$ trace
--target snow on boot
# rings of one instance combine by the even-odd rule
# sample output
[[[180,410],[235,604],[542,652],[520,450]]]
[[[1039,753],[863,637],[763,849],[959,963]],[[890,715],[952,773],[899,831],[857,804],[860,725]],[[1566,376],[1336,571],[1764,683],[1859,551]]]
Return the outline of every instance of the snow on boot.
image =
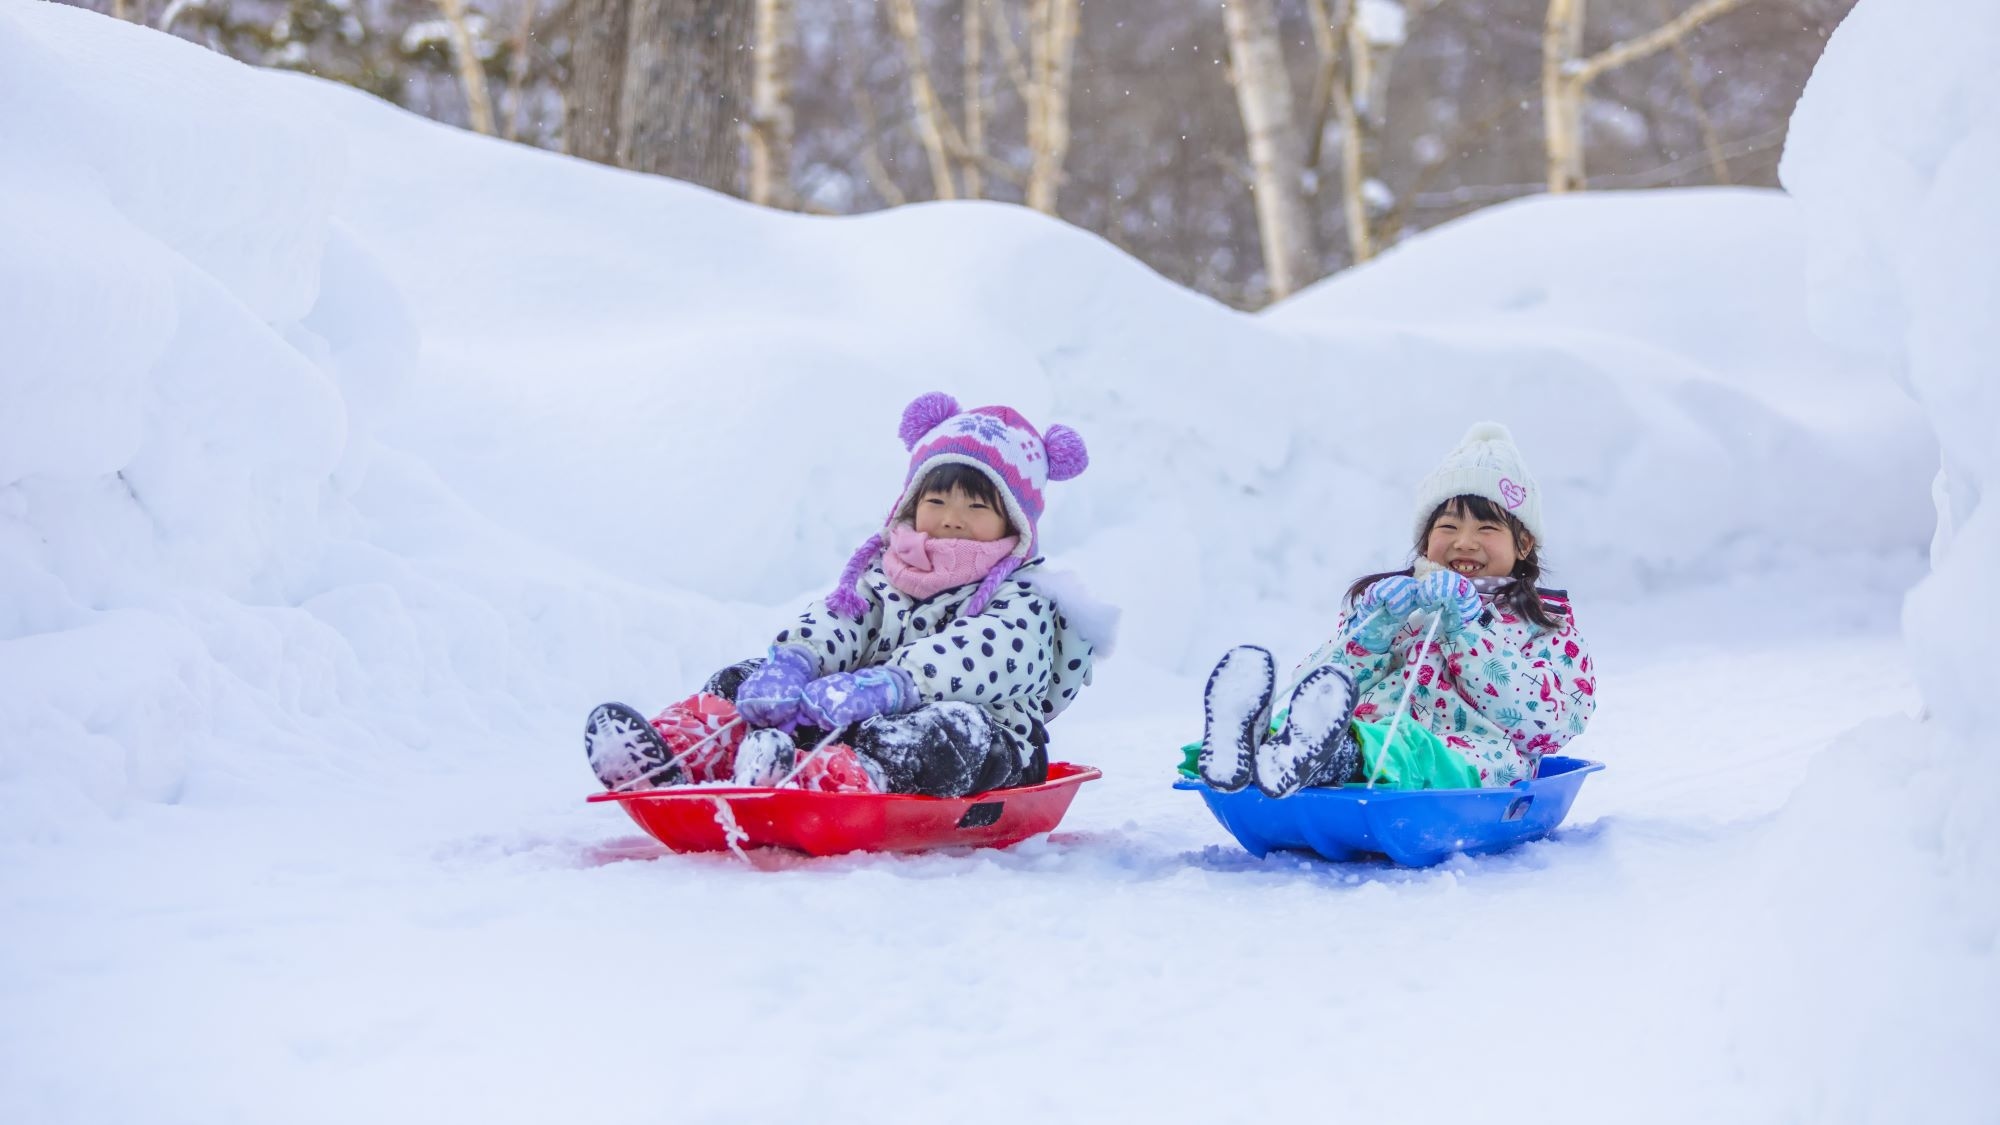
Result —
[[[752,731],[736,750],[732,782],[740,787],[773,788],[794,769],[797,753],[792,736],[776,728],[763,728]]]
[[[825,792],[858,793],[887,793],[886,779],[879,764],[859,754],[846,743],[836,743],[822,748],[807,759],[794,782],[796,788]]]
[[[679,768],[668,768],[673,755],[667,745],[643,715],[621,703],[606,703],[595,708],[586,720],[585,745],[587,758],[596,776],[607,789],[625,789],[678,783],[681,779]]]
[[[1293,694],[1284,727],[1258,748],[1255,755],[1255,781],[1264,794],[1276,798],[1288,797],[1316,776],[1322,776],[1347,739],[1347,728],[1359,698],[1350,672],[1329,664],[1310,673]]]
[[[1268,728],[1275,687],[1275,669],[1271,652],[1258,646],[1240,646],[1227,652],[1208,678],[1204,699],[1205,725],[1198,766],[1205,783],[1217,791],[1232,792],[1243,789],[1252,780],[1254,756],[1260,740]]]

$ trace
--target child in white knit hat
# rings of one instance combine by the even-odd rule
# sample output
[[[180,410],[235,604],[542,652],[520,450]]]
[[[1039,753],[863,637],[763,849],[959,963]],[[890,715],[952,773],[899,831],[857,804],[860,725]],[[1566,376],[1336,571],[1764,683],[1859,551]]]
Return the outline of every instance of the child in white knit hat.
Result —
[[[1505,427],[1485,422],[1472,427],[1456,449],[1418,488],[1413,566],[1356,580],[1335,637],[1305,661],[1274,723],[1275,667],[1269,650],[1245,645],[1227,652],[1207,682],[1204,737],[1195,763],[1205,783],[1219,790],[1238,791],[1254,781],[1268,796],[1285,797],[1307,785],[1337,785],[1364,780],[1396,788],[1499,788],[1534,776],[1540,759],[1582,732],[1595,707],[1595,672],[1564,592],[1538,587],[1543,529],[1539,490]]]

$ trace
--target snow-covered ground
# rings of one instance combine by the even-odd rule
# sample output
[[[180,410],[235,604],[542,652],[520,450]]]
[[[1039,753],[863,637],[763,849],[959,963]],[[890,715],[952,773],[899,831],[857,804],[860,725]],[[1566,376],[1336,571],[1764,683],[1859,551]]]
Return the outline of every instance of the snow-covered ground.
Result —
[[[1656,659],[1611,637],[1626,685],[1591,737],[1616,764],[1588,786],[1561,840],[1419,873],[1276,857],[1258,863],[1226,841],[1195,798],[1167,788],[1165,749],[1186,735],[1192,679],[1160,716],[1083,720],[1063,733],[1067,746],[1107,768],[1056,835],[999,854],[815,860],[670,857],[604,808],[580,809],[572,749],[491,771],[351,779],[224,812],[161,806],[95,830],[95,839],[31,851],[33,884],[10,893],[5,1117],[25,1121],[665,1120],[1230,1120],[1331,1107],[1377,1120],[1546,1120],[1551,1105],[1578,1119],[1778,1121],[1834,1100],[1853,1078],[1790,1052],[1757,1023],[1789,1023],[1732,996],[1745,962],[1782,974],[1791,962],[1760,895],[1761,817],[1780,805],[1828,737],[1874,715],[1909,711],[1915,700],[1893,640],[1813,637]],[[1768,706],[1689,757],[1686,695],[1737,691],[1762,681]]]
[[[1480,214],[1252,318],[1174,288],[1089,235],[1001,205],[920,206],[851,221],[800,218],[451,131],[310,78],[250,71],[183,43],[68,7],[0,2],[0,1121],[677,1120],[1194,1120],[1324,1112],[1391,1120],[1991,1120],[1994,894],[1962,852],[1986,813],[1951,791],[1976,776],[1926,725],[1896,619],[1931,537],[1936,444],[1895,347],[1854,354],[1820,342],[1808,317],[1812,216],[1777,193],[1722,191],[1529,202]],[[1058,755],[1104,767],[1056,835],[1001,853],[814,861],[663,856],[613,810],[585,806],[580,716],[605,697],[656,707],[762,643],[801,599],[822,591],[895,491],[900,405],[934,387],[1076,426],[1092,445],[1092,470],[1053,489],[1043,542],[1126,610],[1122,649],[1055,731]],[[1603,709],[1578,751],[1605,760],[1558,840],[1426,872],[1245,856],[1170,778],[1177,745],[1198,730],[1200,675],[1225,644],[1258,638],[1293,656],[1324,636],[1345,581],[1406,549],[1408,490],[1470,420],[1509,421],[1548,490],[1553,560],[1598,648]],[[1924,817],[1949,809],[1940,852]]]

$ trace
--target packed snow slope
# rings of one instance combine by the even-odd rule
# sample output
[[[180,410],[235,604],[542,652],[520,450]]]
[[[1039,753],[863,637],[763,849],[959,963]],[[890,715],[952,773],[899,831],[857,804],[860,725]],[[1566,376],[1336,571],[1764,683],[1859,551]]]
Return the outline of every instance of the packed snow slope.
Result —
[[[1343,1110],[1377,1119],[1540,1119],[1551,1105],[1630,1120],[1976,1120],[1996,1091],[1983,1062],[1992,943],[1966,945],[1958,874],[1912,847],[1862,848],[1843,801],[1894,776],[1918,701],[1892,622],[1933,528],[1926,490],[1939,453],[1920,410],[1892,381],[1898,358],[1819,342],[1806,318],[1807,224],[1781,195],[1730,191],[1534,202],[1479,215],[1253,318],[1174,288],[1095,238],[1019,209],[981,204],[912,207],[858,220],[806,219],[453,131],[313,79],[248,70],[185,43],[70,7],[0,0],[0,781],[0,1121],[678,1120],[1189,1119]],[[878,522],[901,477],[897,411],[930,388],[1078,427],[1094,466],[1052,492],[1043,542],[1126,611],[1121,650],[1055,731],[1058,755],[1106,767],[1056,836],[999,854],[756,863],[658,855],[611,810],[582,807],[581,714],[606,697],[657,707],[763,643]],[[1347,579],[1404,557],[1411,487],[1470,421],[1508,421],[1548,490],[1551,557],[1599,645],[1605,710],[1578,750],[1608,760],[1560,841],[1424,873],[1246,858],[1169,778],[1174,745],[1198,731],[1200,678],[1223,645],[1257,639],[1292,657],[1326,634]],[[1890,830],[1921,834],[1921,804],[1908,800]]]

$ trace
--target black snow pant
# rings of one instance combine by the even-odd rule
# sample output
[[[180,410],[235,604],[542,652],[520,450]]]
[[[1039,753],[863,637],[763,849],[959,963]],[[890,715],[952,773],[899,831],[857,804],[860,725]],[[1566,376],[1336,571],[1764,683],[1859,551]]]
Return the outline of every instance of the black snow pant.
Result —
[[[1010,730],[979,706],[960,702],[933,703],[899,715],[876,717],[851,728],[845,740],[857,753],[880,767],[890,793],[956,797],[997,789],[1040,784],[1048,779],[1047,732],[1039,721],[1032,722],[1025,748]],[[743,661],[715,673],[701,691],[734,701],[744,679],[764,662],[761,658]],[[824,738],[826,731],[802,726],[793,733],[796,748],[808,750]]]

